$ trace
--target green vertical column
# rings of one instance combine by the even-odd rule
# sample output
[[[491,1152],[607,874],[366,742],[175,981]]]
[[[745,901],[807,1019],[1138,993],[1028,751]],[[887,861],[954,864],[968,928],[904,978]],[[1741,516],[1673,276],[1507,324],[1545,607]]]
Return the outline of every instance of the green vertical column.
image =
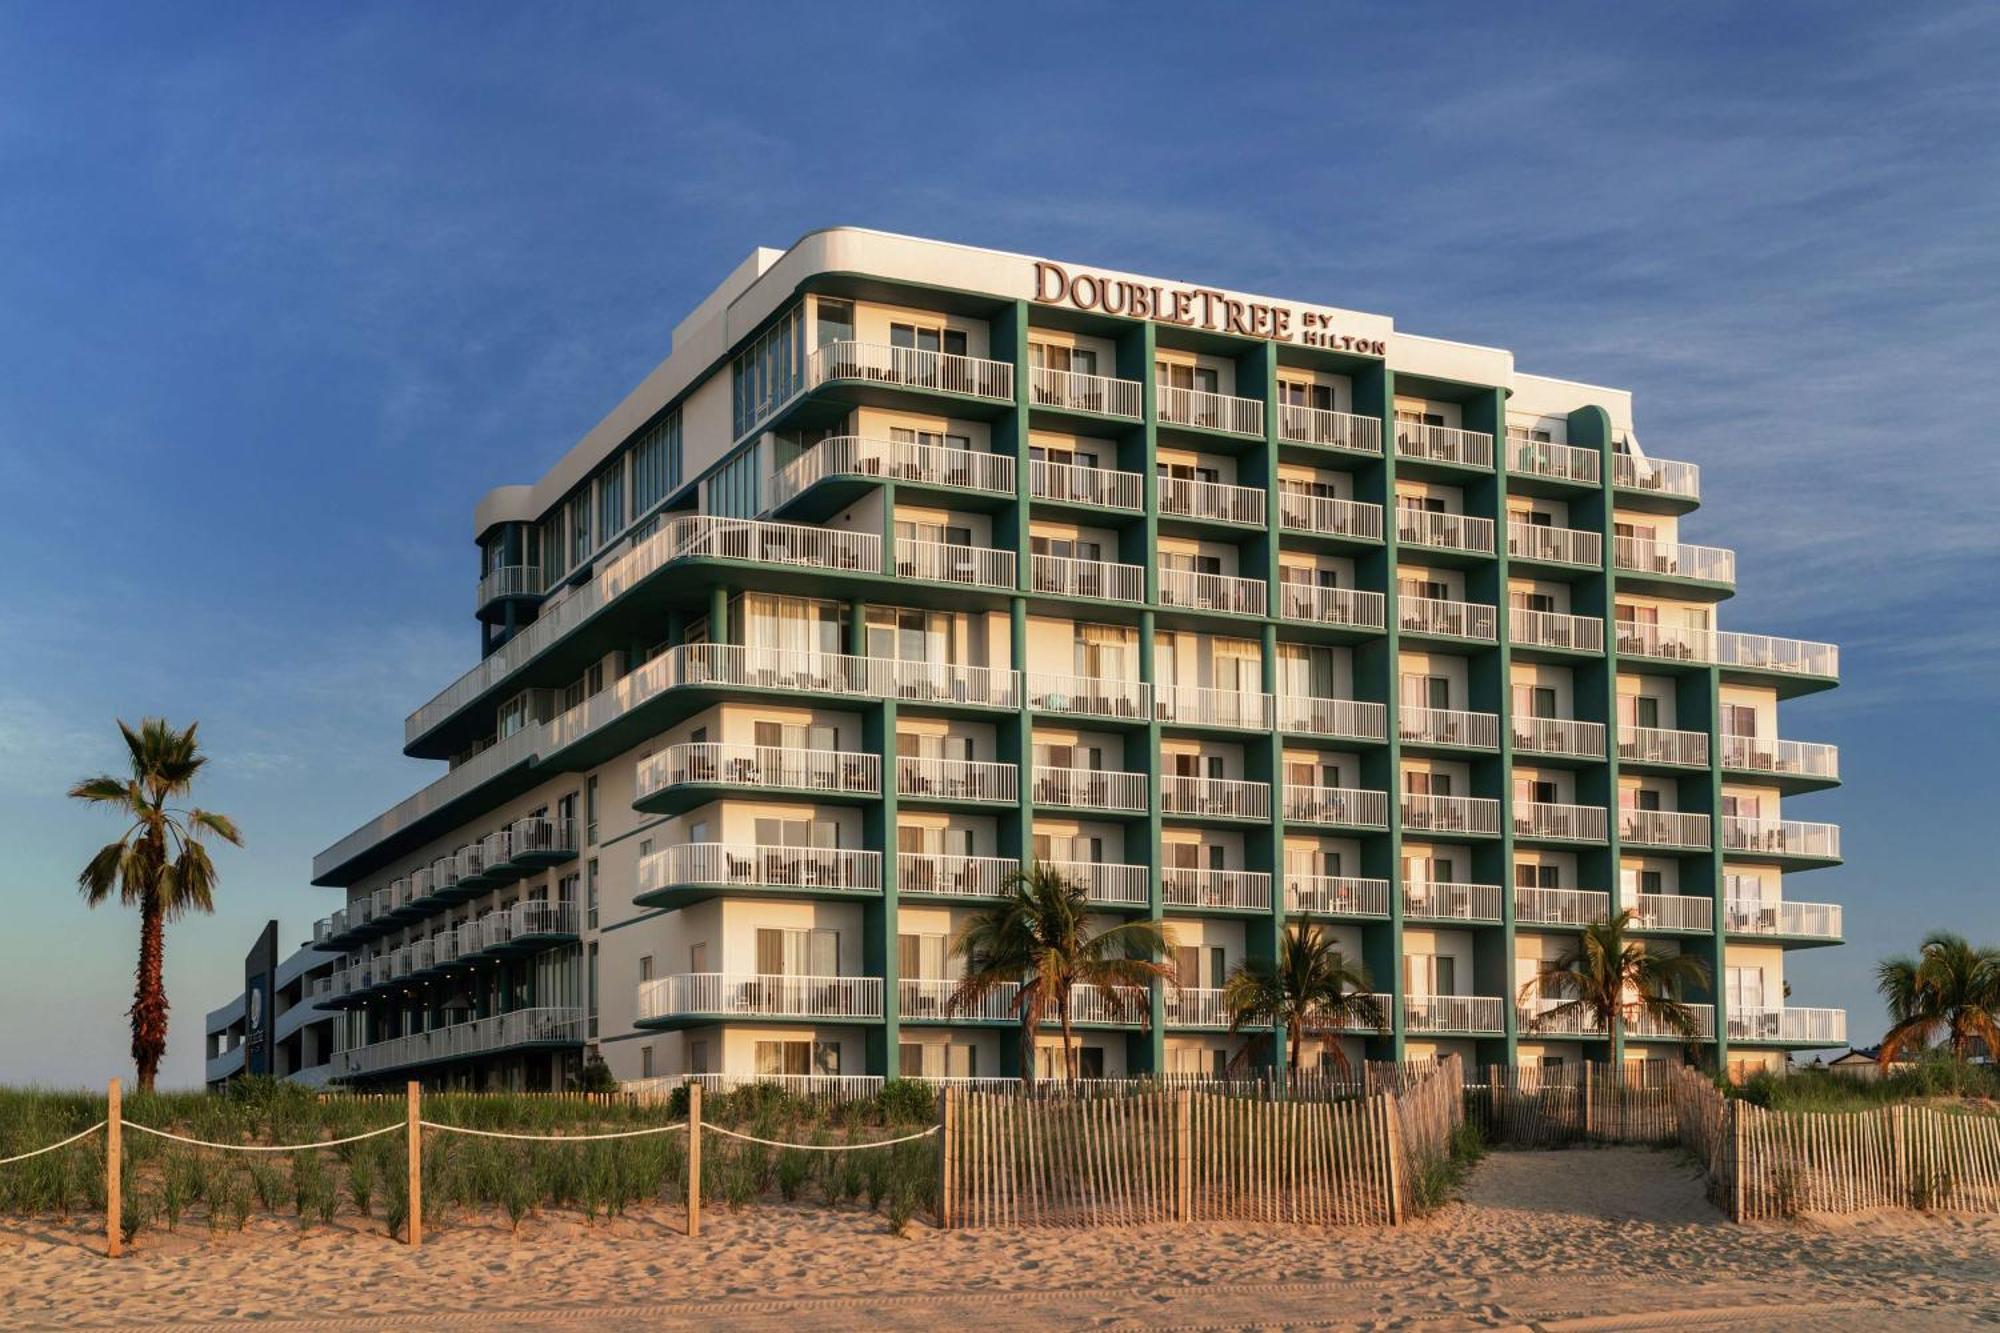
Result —
[[[731,642],[729,634],[728,591],[726,587],[719,586],[710,590],[708,620],[708,642],[722,644]]]
[[[1708,737],[1708,769],[1704,776],[1712,840],[1706,866],[1712,894],[1712,935],[1708,943],[1708,960],[1711,972],[1711,994],[1714,1004],[1715,1039],[1714,1054],[1716,1072],[1725,1073],[1728,1069],[1727,987],[1724,980],[1727,961],[1726,926],[1726,862],[1722,829],[1722,785],[1720,719],[1720,667],[1711,665],[1704,674],[1700,714],[1691,722],[1682,722],[1683,727],[1705,731]]]
[[[1144,862],[1149,868],[1149,916],[1156,924],[1165,922],[1162,853],[1162,729],[1157,706],[1150,711],[1140,742],[1144,746],[1148,793],[1147,816],[1144,828]],[[1143,1072],[1161,1072],[1165,1065],[1164,984],[1158,978],[1151,982],[1151,1013],[1156,1016],[1139,1040],[1137,1050],[1129,1048]],[[1149,685],[1156,682],[1155,613],[1150,607],[1141,612],[1139,628],[1139,667],[1142,681]],[[1129,844],[1125,852],[1127,861],[1137,861]]]
[[[1396,577],[1399,559],[1395,514],[1395,464],[1394,373],[1384,364],[1375,375],[1357,374],[1354,379],[1354,411],[1380,419],[1384,453],[1372,488],[1359,498],[1384,507],[1383,546],[1373,560],[1360,562],[1385,598],[1385,628],[1380,640],[1357,644],[1353,652],[1356,698],[1384,703],[1386,740],[1371,762],[1364,759],[1363,784],[1386,791],[1388,822],[1386,833],[1365,842],[1363,874],[1388,881],[1390,918],[1387,930],[1371,929],[1366,937],[1382,943],[1364,953],[1377,992],[1391,995],[1392,1031],[1389,1040],[1389,1058],[1401,1060],[1406,1049],[1402,973],[1404,919],[1401,878],[1402,822],[1400,800],[1402,782],[1396,681],[1400,639],[1397,606]]]
[[[1508,581],[1506,418],[1507,389],[1495,387],[1467,405],[1466,415],[1473,429],[1490,430],[1494,441],[1494,475],[1472,488],[1480,510],[1495,523],[1494,559],[1472,573],[1473,600],[1489,599],[1495,607],[1496,644],[1491,656],[1492,670],[1479,678],[1469,677],[1472,709],[1493,712],[1499,716],[1498,778],[1501,809],[1498,881],[1502,892],[1502,924],[1498,931],[1483,927],[1475,935],[1475,972],[1500,977],[1504,1036],[1497,1053],[1504,1064],[1516,1064],[1520,1036],[1515,981],[1516,915],[1513,786],[1514,761]]]
[[[1262,629],[1262,690],[1273,699],[1271,724],[1261,742],[1265,749],[1262,773],[1248,772],[1250,779],[1268,782],[1271,795],[1271,813],[1263,868],[1271,875],[1271,902],[1267,918],[1251,918],[1246,925],[1246,955],[1270,959],[1274,964],[1281,956],[1286,913],[1284,858],[1285,832],[1283,809],[1283,731],[1278,695],[1279,673],[1277,624],[1269,619]],[[1272,1063],[1282,1078],[1286,1065],[1280,1034],[1274,1028],[1271,1046]],[[1259,869],[1252,858],[1246,857],[1247,869]]]
[[[1154,362],[1156,345],[1155,326],[1149,322],[1137,324],[1119,340],[1117,352],[1118,375],[1141,384],[1142,418],[1135,432],[1129,432],[1120,457],[1121,467],[1140,473],[1142,482],[1143,525],[1136,551],[1128,540],[1121,544],[1125,561],[1144,564],[1144,599],[1148,606],[1158,605],[1158,543],[1157,458],[1158,454],[1157,389]]]
[[[883,987],[883,1021],[879,1028],[870,1029],[869,1072],[893,1079],[899,1074],[900,1025],[899,1021],[898,874],[896,847],[898,804],[894,774],[895,739],[898,703],[890,696],[864,714],[864,747],[883,758],[882,799],[865,807],[864,830],[867,843],[880,852],[881,897],[864,907],[863,975],[880,976]]]
[[[1025,592],[1032,588],[1030,546],[1031,486],[1029,451],[1030,399],[1030,360],[1028,348],[1028,304],[1019,300],[996,315],[991,324],[991,356],[1014,366],[1014,406],[992,424],[991,450],[1015,459],[1015,494],[1011,514],[995,524],[995,541],[1006,543],[1017,555],[1017,588]],[[1023,663],[1017,659],[1014,666],[1019,670]]]
[[[1011,726],[1012,751],[1018,774],[1018,803],[1010,834],[1007,820],[999,821],[1000,839],[998,854],[1015,858],[1021,870],[1028,870],[1033,854],[1034,805],[1032,800],[1033,724],[1025,687],[1017,701],[1018,709],[1008,726],[1003,726],[995,738],[1000,745],[1007,745]],[[1010,598],[1010,657],[1016,671],[1026,671],[1028,637],[1026,597],[1018,595]],[[1001,1035],[1001,1075],[1018,1077],[1027,1072],[1020,1067],[1018,1030],[1006,1030]]]

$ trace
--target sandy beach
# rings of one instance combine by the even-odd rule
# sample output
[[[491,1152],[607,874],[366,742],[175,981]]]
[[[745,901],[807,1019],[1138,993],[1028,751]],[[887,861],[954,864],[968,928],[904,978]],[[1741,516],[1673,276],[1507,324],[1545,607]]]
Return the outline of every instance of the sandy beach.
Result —
[[[441,1225],[416,1255],[374,1231],[254,1222],[246,1233],[212,1237],[198,1224],[140,1236],[125,1260],[106,1261],[86,1227],[0,1223],[0,1323],[8,1327],[529,1328],[582,1324],[611,1329],[689,1326],[934,1328],[942,1321],[1018,1327],[1284,1325],[1455,1328],[1809,1327],[1989,1328],[2000,1314],[2000,1218],[1891,1214],[1732,1227],[1705,1200],[1696,1173],[1671,1152],[1605,1150],[1493,1154],[1474,1171],[1461,1201],[1403,1230],[1330,1230],[1250,1225],[940,1233],[918,1223],[896,1238],[877,1215],[787,1207],[708,1211],[700,1239],[681,1236],[679,1210],[664,1209],[591,1227],[567,1217],[533,1219],[515,1237],[502,1222]]]

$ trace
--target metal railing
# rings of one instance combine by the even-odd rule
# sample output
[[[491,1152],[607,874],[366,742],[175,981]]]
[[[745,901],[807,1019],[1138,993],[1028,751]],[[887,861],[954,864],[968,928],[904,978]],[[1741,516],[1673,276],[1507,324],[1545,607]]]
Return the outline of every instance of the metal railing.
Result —
[[[1239,870],[1170,866],[1161,869],[1162,901],[1165,907],[1227,910],[1268,911],[1271,905],[1271,875],[1265,872]]]
[[[1019,796],[1019,768],[1015,763],[932,756],[900,756],[895,759],[896,790],[899,796],[965,801],[1015,803]]]
[[[1602,560],[1602,534],[1585,530],[1539,525],[1515,521],[1508,524],[1508,556],[1522,559],[1593,568],[1600,567]]]
[[[1405,995],[1402,1000],[1404,1027],[1407,1032],[1438,1032],[1496,1034],[1504,1031],[1504,1002],[1500,997],[1455,995],[1451,996]]]
[[[1618,817],[1619,837],[1622,842],[1653,846],[1667,846],[1699,849],[1711,846],[1711,819],[1707,814],[1628,808],[1621,807]]]
[[[1167,1027],[1196,1028],[1229,1028],[1231,1021],[1231,1012],[1223,1002],[1224,991],[1216,988],[1166,987],[1163,991],[1163,1022]]]
[[[1138,565],[1037,554],[1031,557],[1033,591],[1042,593],[1136,603],[1144,600],[1144,568]]]
[[[1400,739],[1407,743],[1493,749],[1499,745],[1499,716],[1492,713],[1414,706],[1405,706],[1398,709],[1397,720]]]
[[[1380,418],[1292,404],[1280,404],[1277,410],[1279,439],[1291,443],[1301,443],[1377,455],[1382,453],[1382,424]]]
[[[1143,414],[1143,386],[1141,382],[1041,367],[1030,367],[1031,401],[1033,405],[1139,420]]]
[[[1715,633],[1699,627],[1664,625],[1617,619],[1614,623],[1616,651],[1620,654],[1659,660],[1707,664],[1715,660]]]
[[[504,828],[486,835],[480,841],[484,863],[490,872],[511,862],[512,856],[512,834],[510,829]]]
[[[1503,919],[1503,893],[1499,884],[1418,881],[1404,883],[1402,887],[1404,916],[1428,920],[1460,921],[1499,924]]]
[[[808,362],[808,388],[836,380],[860,380],[1009,402],[1014,398],[1014,368],[1011,363],[942,352],[859,341],[835,341],[818,347]]]
[[[1030,493],[1033,498],[1136,512],[1143,510],[1143,477],[1137,473],[1032,460],[1029,465]]]
[[[1150,866],[1055,859],[1041,862],[1055,873],[1082,886],[1090,902],[1125,907],[1144,907],[1150,903]]]
[[[1399,627],[1405,632],[1467,639],[1491,641],[1496,638],[1496,608],[1489,604],[1399,595],[1397,602]]]
[[[898,1005],[901,1020],[916,1022],[1019,1022],[1013,1006],[1019,991],[1018,983],[1000,983],[968,1005],[952,1006],[950,1001],[959,984],[957,979],[931,978],[900,978],[898,984]]]
[[[1812,1043],[1832,1046],[1845,1043],[1847,1038],[1845,1009],[1821,1008],[1802,1008],[1786,1006],[1782,1008],[1730,1008],[1727,1014],[1726,1029],[1729,1041],[1767,1041]]]
[[[1153,713],[1153,687],[1136,679],[1122,680],[1029,672],[1024,679],[1029,708],[1039,711],[1145,722]]]
[[[1236,397],[1212,392],[1159,385],[1156,389],[1157,420],[1163,424],[1202,428],[1240,435],[1261,436],[1264,432],[1264,404],[1260,400]]]
[[[1010,669],[956,663],[906,659],[864,659],[877,664],[875,671],[886,680],[885,696],[909,702],[971,704],[1012,710],[1020,706],[1019,673]]]
[[[1814,743],[1736,735],[1723,735],[1721,739],[1721,767],[1730,770],[1837,780],[1839,775],[1838,748],[1832,744]]]
[[[1520,924],[1581,926],[1608,919],[1610,898],[1606,891],[1529,887],[1518,887],[1514,890],[1516,922]]]
[[[1517,713],[1511,717],[1513,744],[1517,751],[1542,755],[1564,756],[1589,759],[1605,758],[1606,730],[1603,724],[1576,720],[1527,716]]]
[[[1364,590],[1327,587],[1305,582],[1281,581],[1279,585],[1279,617],[1291,621],[1378,630],[1384,628],[1385,600],[1383,594]]]
[[[680,843],[639,859],[636,886],[642,895],[674,886],[734,887],[782,890],[800,888],[872,894],[880,892],[880,853],[873,851],[742,843]]]
[[[1517,1003],[1516,1012],[1519,1031],[1524,1036],[1603,1036],[1606,1030],[1603,1021],[1586,1008],[1574,1008],[1560,1014],[1553,1012],[1570,1001],[1557,998],[1534,997]]]
[[[1838,647],[1830,644],[1725,631],[1714,634],[1713,661],[1722,666],[1833,678],[1839,675]]]
[[[833,794],[880,795],[882,788],[882,763],[880,755],[862,752],[805,749],[726,742],[689,742],[671,745],[637,763],[634,800],[641,799],[676,785],[712,784],[743,788],[772,787]]]
[[[1604,646],[1604,627],[1601,619],[1561,613],[1509,608],[1509,640],[1515,646],[1544,647],[1601,654]]]
[[[500,567],[485,574],[479,581],[477,591],[477,608],[482,609],[496,600],[514,597],[539,597],[544,590],[543,573],[539,566],[515,565]]]
[[[1711,582],[1733,584],[1735,580],[1735,553],[1729,549],[1617,535],[1614,540],[1614,565],[1620,571],[1653,574]]]
[[[1390,916],[1390,887],[1387,879],[1286,873],[1285,881],[1286,898],[1285,909],[1288,914],[1368,917],[1385,919]]]
[[[1261,527],[1265,525],[1266,492],[1256,488],[1161,475],[1156,482],[1159,513]]]
[[[1726,899],[1724,903],[1724,928],[1731,933],[1831,939],[1842,938],[1843,908],[1838,904],[1756,899]]]
[[[1620,452],[1613,455],[1613,483],[1616,488],[1670,495],[1690,499],[1699,499],[1699,469],[1695,464],[1665,459],[1643,458],[1633,454]]]
[[[1072,1023],[1135,1025],[1142,1023],[1150,1013],[1151,997],[1146,989],[1138,987],[1102,987],[1090,984],[1076,984],[1071,989],[1068,999]],[[1045,1008],[1044,1027],[1056,1026],[1059,1021],[1052,1002]],[[1122,1000],[1122,1013],[1114,1014],[1106,993],[1116,991]]]
[[[513,822],[509,827],[511,858],[516,859],[533,855],[561,856],[575,853],[577,846],[575,820],[540,816],[530,816]]]
[[[1384,704],[1367,701],[1286,694],[1277,696],[1279,723],[1281,730],[1305,734],[1379,741],[1386,739],[1387,708]]]
[[[1640,1009],[1622,1015],[1625,1034],[1630,1037],[1686,1040],[1686,1035],[1662,1019]],[[1685,1006],[1692,1021],[1695,1040],[1712,1040],[1715,1032],[1714,1008],[1712,1004],[1690,1004]]]
[[[1164,722],[1186,725],[1255,730],[1270,730],[1274,715],[1274,696],[1265,693],[1217,689],[1209,687],[1159,685],[1154,691],[1158,716]]]
[[[1005,549],[900,538],[896,542],[896,577],[936,582],[946,582],[1001,591],[1014,591],[1017,583],[1015,552]]]
[[[982,898],[997,897],[1003,892],[1008,881],[1021,868],[1018,859],[931,853],[899,852],[897,856],[898,895],[955,896]]]
[[[524,1045],[579,1044],[584,1039],[585,1017],[581,1009],[546,1007],[519,1010],[334,1052],[334,1076],[352,1077],[407,1066],[490,1053]]]
[[[1375,541],[1381,539],[1383,530],[1383,511],[1380,505],[1312,494],[1301,490],[1281,489],[1279,495],[1281,527],[1286,530]]]
[[[1268,586],[1266,580],[1178,569],[1160,569],[1158,577],[1159,605],[1246,615],[1264,615],[1268,605]]]
[[[638,984],[635,1017],[639,1021],[711,1015],[876,1020],[883,1016],[883,983],[880,977],[811,976],[727,973],[697,973],[662,976]]]
[[[1032,771],[1034,804],[1054,807],[1142,814],[1146,812],[1148,801],[1148,775],[1143,773],[1035,764]]]
[[[1694,767],[1707,767],[1709,758],[1708,734],[1702,732],[1650,727],[1620,725],[1618,736],[1618,750],[1620,759],[1635,762]]]
[[[1287,784],[1283,787],[1284,819],[1289,822],[1380,828],[1388,827],[1388,795],[1380,790]]]
[[[1200,817],[1208,816],[1264,820],[1270,817],[1270,784],[1258,781],[1163,774],[1161,781],[1161,810],[1168,815]]]
[[[1650,894],[1640,893],[1631,905],[1635,928],[1682,933],[1709,934],[1713,933],[1715,903],[1712,898],[1700,895]]]
[[[1397,457],[1450,463],[1479,468],[1491,468],[1493,464],[1493,437],[1487,433],[1399,420],[1394,424]]]
[[[1722,844],[1725,851],[1837,859],[1840,855],[1840,830],[1838,825],[1769,818],[1725,815],[1722,820]]]
[[[767,512],[797,497],[822,480],[839,477],[897,480],[1009,496],[1015,492],[1015,459],[1009,455],[909,441],[883,440],[857,436],[828,437],[769,476],[765,495]]]
[[[1599,451],[1549,442],[1510,438],[1507,443],[1508,471],[1591,485],[1600,484],[1601,466]]]
[[[1395,510],[1398,541],[1418,546],[1466,552],[1490,554],[1494,552],[1495,526],[1492,520],[1469,515],[1432,511],[1399,504]]]
[[[1405,827],[1437,832],[1476,834],[1498,834],[1500,827],[1500,802],[1490,798],[1404,793],[1401,798],[1402,820]]]
[[[1515,833],[1520,836],[1577,841],[1604,841],[1607,835],[1607,813],[1603,807],[1549,802],[1515,801],[1511,807]]]

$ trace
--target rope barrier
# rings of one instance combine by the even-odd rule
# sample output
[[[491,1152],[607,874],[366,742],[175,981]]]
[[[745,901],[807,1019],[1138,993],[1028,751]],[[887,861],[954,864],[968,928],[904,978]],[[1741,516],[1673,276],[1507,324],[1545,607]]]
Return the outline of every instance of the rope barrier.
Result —
[[[713,1132],[744,1141],[777,1148],[810,1151],[844,1151],[868,1149],[890,1146],[926,1138],[939,1133],[940,1127],[932,1126],[920,1132],[893,1139],[857,1144],[831,1144],[821,1145],[788,1143],[769,1140],[735,1132],[715,1125],[703,1124],[704,1133]]]
[[[290,1152],[335,1147],[405,1130],[406,1126],[400,1122],[377,1129],[339,1139],[288,1145],[253,1145],[220,1143],[190,1138],[128,1120],[121,1122],[127,1127],[162,1138],[195,1146],[232,1151],[261,1152]]]
[[[575,1135],[533,1135],[484,1130],[420,1120],[422,1128],[495,1139],[557,1143],[575,1143],[622,1139],[667,1133],[688,1128],[685,1122],[630,1131]]]
[[[0,1167],[36,1157],[66,1147],[83,1139],[106,1127],[109,1121],[101,1121],[87,1129],[64,1140],[29,1152],[6,1158],[0,1158]]]

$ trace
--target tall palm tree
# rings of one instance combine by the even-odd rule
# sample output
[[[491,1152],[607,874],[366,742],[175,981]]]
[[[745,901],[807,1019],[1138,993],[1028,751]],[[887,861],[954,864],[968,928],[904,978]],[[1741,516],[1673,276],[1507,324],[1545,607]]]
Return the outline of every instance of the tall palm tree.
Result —
[[[1317,1037],[1342,1073],[1348,1064],[1335,1034],[1359,1026],[1386,1028],[1388,1019],[1378,999],[1370,993],[1372,984],[1364,965],[1349,961],[1317,923],[1308,917],[1284,931],[1277,965],[1261,959],[1241,962],[1226,979],[1221,1001],[1229,1016],[1232,1036],[1246,1027],[1283,1027],[1287,1034],[1289,1071],[1296,1075],[1300,1071],[1303,1041],[1309,1033]]]
[[[168,1008],[163,979],[165,924],[192,910],[212,912],[217,875],[202,839],[208,833],[240,846],[241,837],[233,821],[221,814],[182,805],[206,759],[198,749],[195,723],[177,731],[162,719],[148,718],[136,730],[121,721],[119,727],[129,751],[130,777],[103,775],[78,782],[68,793],[73,799],[113,808],[129,825],[119,839],[100,848],[79,875],[78,886],[89,906],[96,907],[116,892],[121,902],[140,911],[140,946],[131,1019],[132,1049],[140,1090],[152,1090],[166,1047]]]
[[[1133,920],[1093,932],[1089,927],[1090,905],[1085,887],[1046,863],[1035,862],[1007,877],[999,903],[970,917],[953,938],[952,953],[964,960],[964,973],[946,1002],[947,1014],[973,1010],[1003,986],[1019,983],[1012,1007],[1019,1022],[1023,1078],[1034,1081],[1035,1031],[1052,1010],[1062,1030],[1064,1078],[1073,1084],[1077,1076],[1071,1000],[1073,987],[1082,983],[1100,988],[1105,1011],[1112,1020],[1149,1019],[1151,981],[1176,982],[1173,968],[1160,959],[1174,947],[1172,932],[1154,920]],[[1148,998],[1135,1002],[1124,988],[1145,989]]]
[[[1877,968],[1878,990],[1887,1001],[1893,1025],[1880,1044],[1877,1061],[1886,1068],[1905,1047],[1930,1047],[1942,1031],[1954,1059],[1967,1059],[1973,1039],[1981,1039],[1996,1058],[2000,1058],[2000,948],[1975,948],[1962,936],[1940,930],[1924,938],[1917,960],[1902,956],[1885,959]]]
[[[1628,908],[1612,919],[1589,923],[1578,938],[1556,958],[1543,962],[1519,994],[1523,1002],[1553,992],[1562,1001],[1530,1021],[1529,1028],[1538,1032],[1573,1014],[1587,1014],[1615,1042],[1626,1022],[1643,1015],[1692,1040],[1698,1036],[1694,1009],[1680,998],[1685,989],[1708,984],[1710,973],[1704,961],[1691,955],[1650,953],[1642,942],[1628,937],[1635,914]]]

